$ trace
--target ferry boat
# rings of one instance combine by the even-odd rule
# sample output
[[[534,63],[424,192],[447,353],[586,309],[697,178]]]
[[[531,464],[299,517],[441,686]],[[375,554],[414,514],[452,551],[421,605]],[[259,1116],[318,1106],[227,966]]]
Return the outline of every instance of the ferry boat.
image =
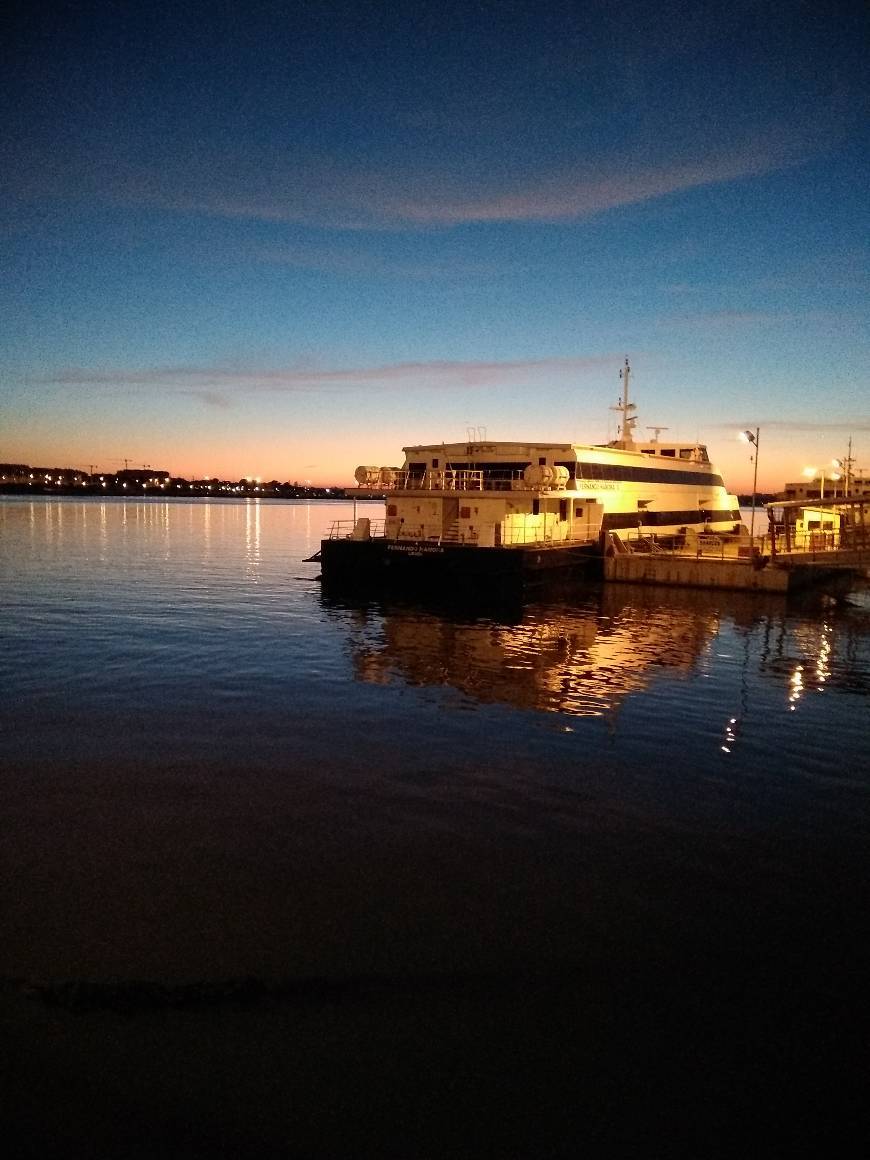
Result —
[[[627,358],[620,372],[622,391],[615,409],[620,415],[617,439],[605,445],[500,442],[472,439],[464,443],[407,446],[402,467],[357,467],[355,474],[359,497],[385,496],[386,513],[380,521],[363,516],[347,524],[336,524],[320,549],[323,582],[358,585],[373,580],[408,585],[410,592],[428,582],[447,587],[474,579],[526,584],[553,572],[594,575],[612,538],[644,537],[678,545],[706,532],[737,538],[745,535],[736,496],[728,493],[703,444],[660,442],[661,426],[648,442],[635,441],[636,407],[630,400],[630,367]]]

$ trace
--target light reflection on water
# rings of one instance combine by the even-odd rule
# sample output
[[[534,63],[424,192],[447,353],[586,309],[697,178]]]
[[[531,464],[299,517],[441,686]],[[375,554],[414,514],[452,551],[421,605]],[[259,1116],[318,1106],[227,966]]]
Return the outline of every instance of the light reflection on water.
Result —
[[[572,593],[570,599],[528,605],[515,620],[428,610],[422,607],[326,600],[319,595],[316,565],[305,563],[332,519],[347,514],[339,505],[143,501],[7,501],[0,505],[4,637],[3,681],[14,686],[18,715],[25,721],[34,706],[64,700],[64,720],[84,724],[84,712],[129,710],[151,707],[167,719],[184,715],[190,748],[213,737],[213,697],[255,709],[258,716],[315,711],[328,720],[338,715],[333,693],[341,686],[341,714],[376,695],[362,687],[379,686],[394,710],[397,691],[443,691],[452,706],[485,714],[487,707],[603,720],[630,750],[655,741],[704,760],[747,744],[772,756],[792,744],[813,763],[817,740],[835,731],[841,745],[859,750],[868,683],[868,607],[862,595],[843,608],[793,608],[776,599],[610,586]],[[197,716],[209,721],[207,738],[196,728]],[[414,702],[404,699],[401,713],[409,720]],[[627,710],[633,727],[621,728]]]
[[[696,672],[719,627],[716,610],[653,606],[639,593],[633,599],[614,589],[595,590],[594,598],[580,593],[581,607],[563,604],[530,605],[519,625],[465,623],[423,611],[364,611],[348,637],[357,678],[379,684],[402,682],[415,686],[448,685],[481,702],[583,716],[614,715],[624,697],[645,690],[663,669],[673,678],[686,679]]]
[[[627,694],[646,690],[661,675],[680,680],[738,667],[774,676],[790,665],[790,686],[796,672],[811,669],[814,689],[833,679],[842,688],[862,689],[866,680],[867,599],[859,594],[843,610],[787,607],[777,599],[611,586],[572,594],[570,601],[526,605],[517,624],[431,612],[422,608],[320,601],[315,583],[316,566],[304,563],[341,505],[134,501],[7,501],[0,504],[4,629],[26,649],[40,649],[39,623],[64,613],[126,618],[125,629],[135,634],[140,617],[153,617],[176,632],[187,631],[194,649],[198,632],[211,633],[227,619],[261,629],[258,643],[282,651],[281,634],[270,634],[266,620],[292,612],[305,619],[313,639],[325,644],[344,625],[352,672],[340,674],[382,684],[400,680],[412,685],[451,685],[484,701],[577,714],[607,710]],[[244,636],[225,635],[223,665],[229,669],[249,643]],[[115,642],[119,662],[125,633],[119,625],[102,643]],[[58,654],[43,661],[62,670],[67,660]],[[271,666],[269,650],[260,657],[264,672]],[[35,635],[21,632],[22,617]]]
[[[62,827],[74,815],[91,850],[104,850],[104,878],[118,882],[113,921],[157,872],[188,875],[187,892],[207,910],[219,879],[224,928],[195,943],[168,912],[161,914],[192,963],[218,939],[229,960],[247,970],[246,944],[274,966],[287,950],[246,930],[255,918],[284,930],[296,880],[309,882],[325,856],[348,895],[408,845],[401,878],[379,877],[376,898],[402,930],[398,892],[420,879],[423,934],[411,957],[448,953],[429,885],[432,858],[458,907],[464,873],[475,875],[495,848],[509,864],[530,841],[598,866],[603,915],[623,906],[645,913],[664,904],[648,894],[655,864],[670,882],[679,858],[695,873],[715,877],[725,906],[733,843],[770,840],[758,865],[780,857],[783,843],[861,841],[869,835],[866,741],[870,687],[870,608],[864,595],[839,608],[796,607],[775,598],[620,587],[593,588],[507,616],[438,611],[406,604],[325,599],[308,558],[333,520],[350,517],[350,504],[9,499],[0,502],[0,678],[4,692],[0,752],[12,830],[51,880],[66,873],[55,853],[77,840]],[[356,914],[339,935],[300,935],[294,963],[394,954]],[[78,927],[59,919],[54,952],[74,944],[82,962],[126,969],[124,953],[99,940],[75,906]],[[10,902],[36,951],[44,928],[37,903],[17,895]],[[146,928],[128,954],[165,970],[174,952],[145,942]],[[276,894],[251,913],[250,863]],[[575,867],[563,882],[551,867],[554,908],[576,894]],[[454,918],[455,947],[476,944],[470,919]],[[645,853],[643,867],[626,854],[626,844]],[[203,850],[203,866],[189,864],[188,850]],[[724,860],[713,874],[710,849]]]

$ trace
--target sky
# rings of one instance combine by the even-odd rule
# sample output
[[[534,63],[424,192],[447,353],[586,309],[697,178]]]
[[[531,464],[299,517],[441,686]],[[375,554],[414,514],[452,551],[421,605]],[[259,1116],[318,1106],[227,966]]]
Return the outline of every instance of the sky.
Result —
[[[493,440],[602,442],[615,437],[619,367],[630,358],[639,432],[658,424],[664,439],[705,442],[732,490],[751,488],[754,463],[736,432],[759,427],[758,483],[766,491],[845,454],[851,435],[856,463],[870,470],[868,339],[870,204],[870,22],[864,0],[545,2],[283,3],[55,3],[18,6],[7,19],[0,150],[0,461],[109,470],[144,464],[176,473],[350,484],[357,464],[398,465],[405,444],[465,441],[470,428]]]

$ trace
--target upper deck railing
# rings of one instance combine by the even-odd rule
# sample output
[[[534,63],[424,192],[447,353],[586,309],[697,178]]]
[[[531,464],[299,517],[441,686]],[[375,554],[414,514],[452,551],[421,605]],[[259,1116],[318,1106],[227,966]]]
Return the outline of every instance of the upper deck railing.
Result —
[[[491,471],[480,469],[470,469],[432,468],[421,471],[417,470],[382,468],[358,468],[356,475],[358,485],[363,488],[384,491],[428,490],[435,491],[458,491],[462,492],[492,490],[507,491],[514,489],[523,482],[523,471]]]
[[[333,521],[327,538],[331,540],[377,540],[388,539],[395,544],[450,544],[474,546],[479,544],[482,530],[462,527],[457,520],[447,526],[437,523],[422,523],[411,526],[394,526],[388,536],[385,520],[365,519]],[[497,533],[491,526],[492,538],[488,546],[503,548],[519,547],[532,545],[542,548],[574,546],[593,542],[584,532],[559,531],[555,516],[538,523],[530,519],[498,527]]]

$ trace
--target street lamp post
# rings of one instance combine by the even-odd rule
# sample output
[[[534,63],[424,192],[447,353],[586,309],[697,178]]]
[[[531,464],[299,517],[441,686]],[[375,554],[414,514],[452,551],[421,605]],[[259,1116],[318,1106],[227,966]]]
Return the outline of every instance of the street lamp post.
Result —
[[[824,471],[819,473],[817,467],[805,467],[803,474],[808,480],[813,481],[820,476],[820,502],[824,500]]]
[[[836,484],[842,477],[841,473],[844,467],[844,462],[837,458],[831,460],[831,465],[833,470],[829,477],[834,482],[834,494],[833,498],[836,499],[837,491]],[[843,496],[848,496],[848,469],[847,467],[846,481],[844,484]]]
[[[760,428],[756,427],[754,433],[750,430],[742,431],[741,438],[752,445],[754,449],[753,459],[754,463],[753,488],[751,508],[750,537],[750,554],[754,555],[754,529],[757,495],[758,456],[760,436]]]

